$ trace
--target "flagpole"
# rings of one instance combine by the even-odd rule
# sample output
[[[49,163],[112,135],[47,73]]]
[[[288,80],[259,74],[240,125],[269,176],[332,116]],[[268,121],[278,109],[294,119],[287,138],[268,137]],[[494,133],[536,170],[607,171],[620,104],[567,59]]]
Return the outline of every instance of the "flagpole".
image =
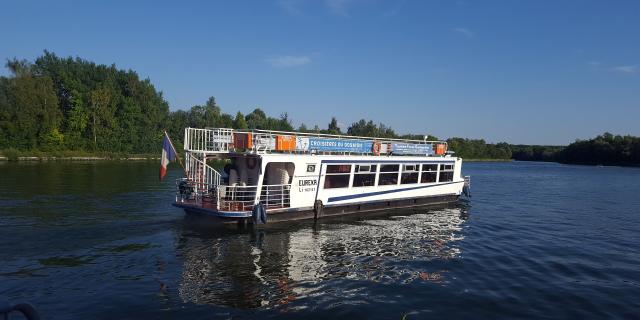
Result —
[[[169,142],[178,160],[179,165],[181,166],[185,175],[185,177],[188,177],[188,174],[183,164],[179,155],[168,134],[166,130],[163,130],[163,131]]]

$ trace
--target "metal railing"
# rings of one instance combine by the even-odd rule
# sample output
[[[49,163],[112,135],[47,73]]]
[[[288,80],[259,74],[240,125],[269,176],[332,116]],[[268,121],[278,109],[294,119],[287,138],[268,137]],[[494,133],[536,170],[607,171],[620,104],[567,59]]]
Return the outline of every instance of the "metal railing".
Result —
[[[327,138],[341,140],[358,140],[375,141],[382,144],[403,143],[435,146],[440,144],[445,145],[445,149],[448,150],[448,144],[446,141],[434,140],[427,140],[427,136],[422,140],[403,139],[391,138],[383,138],[329,134],[279,131],[254,129],[250,130],[237,130],[225,128],[207,128],[203,129],[193,128],[185,128],[184,147],[184,151],[208,154],[223,153],[227,153],[233,150],[233,136],[235,132],[244,133],[251,133],[252,151],[257,153],[262,152],[267,152],[275,150],[276,144],[276,136],[292,136],[296,138]],[[312,150],[300,150],[296,149],[291,151],[307,153],[312,152]]]
[[[217,190],[218,210],[225,211],[251,211],[255,202],[257,191],[257,186],[220,186]]]
[[[291,185],[287,184],[281,185],[263,185],[261,190],[260,203],[264,204],[267,209],[272,208],[283,208],[290,207],[290,195]]]
[[[185,169],[187,173],[187,179],[193,182],[197,192],[200,189],[206,189],[210,186],[216,186],[221,184],[222,175],[212,167],[206,164],[203,160],[199,159],[191,153],[187,152],[185,156]]]
[[[363,136],[342,135],[330,134],[317,133],[303,132],[293,132],[270,130],[252,129],[250,130],[234,130],[237,132],[251,132],[255,136],[261,134],[269,136],[284,135],[290,135],[298,137],[314,137],[338,139],[355,140],[365,140],[369,141],[374,140],[380,141],[381,143],[392,142],[415,143],[420,144],[443,144],[447,145],[447,141],[435,140],[427,140],[426,137],[422,140],[394,138],[369,137]]]
[[[229,152],[233,142],[233,129],[223,128],[207,128],[203,129],[195,128],[185,128],[184,145],[184,150],[191,152],[214,153],[224,153]]]
[[[258,186],[248,186],[232,185],[234,186],[220,185],[202,184],[186,178],[176,180],[176,202],[181,203],[186,203],[207,208],[215,209],[221,211],[245,212],[252,210],[258,195]],[[290,207],[290,198],[291,184],[283,184],[281,185],[263,185],[260,193],[259,202],[265,205],[267,209]]]

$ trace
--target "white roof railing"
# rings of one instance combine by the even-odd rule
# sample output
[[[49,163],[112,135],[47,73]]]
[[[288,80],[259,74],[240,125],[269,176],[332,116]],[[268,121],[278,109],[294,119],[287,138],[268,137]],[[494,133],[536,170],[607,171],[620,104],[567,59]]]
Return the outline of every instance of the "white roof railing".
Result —
[[[184,147],[185,152],[194,152],[206,154],[216,154],[236,152],[239,148],[251,153],[280,152],[304,153],[355,154],[393,155],[424,154],[435,154],[438,146],[438,155],[445,155],[448,146],[446,141],[430,140],[425,136],[424,140],[370,137],[332,134],[253,129],[243,130],[238,130],[226,128],[185,128]],[[292,139],[296,141],[283,148],[280,143],[282,138]],[[243,145],[236,145],[239,141],[243,141]],[[440,147],[444,149],[440,153]]]
[[[340,139],[363,140],[373,141],[374,140],[379,141],[383,143],[390,141],[396,142],[413,143],[418,143],[427,144],[436,143],[447,144],[447,141],[435,140],[427,140],[427,136],[424,136],[424,140],[405,139],[399,138],[393,138],[371,137],[362,136],[342,135],[331,134],[304,132],[292,132],[271,130],[255,129],[232,129],[236,132],[251,133],[268,133],[276,135],[289,135],[305,137],[315,137],[336,138]]]

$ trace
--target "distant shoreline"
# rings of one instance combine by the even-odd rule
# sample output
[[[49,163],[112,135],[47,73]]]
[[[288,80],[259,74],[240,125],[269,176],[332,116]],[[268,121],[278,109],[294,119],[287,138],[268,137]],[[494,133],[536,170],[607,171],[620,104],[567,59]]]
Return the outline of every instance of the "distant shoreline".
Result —
[[[463,158],[461,159],[465,162],[511,162],[516,160],[514,159],[469,159]]]
[[[99,156],[86,155],[88,156],[55,156],[51,155],[35,156],[24,156],[10,157],[0,154],[0,161],[145,161],[160,160],[159,156],[143,155]],[[468,162],[509,162],[516,161],[513,159],[463,159],[463,161]]]
[[[5,156],[0,156],[0,161],[27,161],[31,162],[36,161],[144,161],[159,160],[161,157],[97,157],[93,156],[81,157],[65,157],[45,156],[41,157],[35,156],[23,156],[12,159]]]
[[[28,151],[6,150],[0,150],[0,161],[24,161],[28,162],[43,161],[144,161],[159,160],[160,158],[159,154],[145,153],[129,153],[107,152],[66,151]]]

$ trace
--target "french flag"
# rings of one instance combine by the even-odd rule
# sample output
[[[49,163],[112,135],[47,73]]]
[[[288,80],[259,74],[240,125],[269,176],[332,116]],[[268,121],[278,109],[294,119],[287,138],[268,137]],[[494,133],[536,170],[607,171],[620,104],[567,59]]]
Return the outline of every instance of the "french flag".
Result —
[[[171,162],[175,161],[176,157],[176,153],[174,148],[165,130],[164,137],[162,153],[161,160],[160,175],[160,180],[162,180],[166,174],[167,170],[167,165]]]

